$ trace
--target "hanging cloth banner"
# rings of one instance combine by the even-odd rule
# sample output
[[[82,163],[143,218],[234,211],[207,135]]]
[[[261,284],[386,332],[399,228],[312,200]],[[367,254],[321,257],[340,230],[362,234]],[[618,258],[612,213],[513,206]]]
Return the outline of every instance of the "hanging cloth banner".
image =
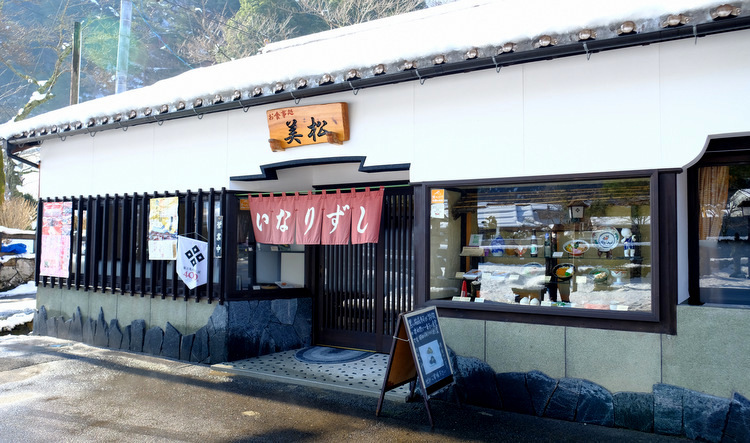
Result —
[[[179,201],[179,197],[169,197],[165,198],[150,198],[149,216],[148,251],[150,260],[175,260],[177,252],[178,213]]]
[[[294,198],[295,202],[296,220],[296,243],[302,245],[316,245],[321,243],[322,210],[323,196],[314,194],[300,195],[297,193]]]
[[[196,287],[207,283],[207,273],[208,243],[203,241],[195,240],[182,236],[178,236],[177,245],[177,262],[176,271],[181,280],[187,285],[189,289],[195,289]]]
[[[295,216],[294,218],[295,203],[294,199],[280,196],[271,196],[269,206],[272,210],[271,229],[271,244],[290,244],[294,242],[295,238]]]
[[[269,244],[272,244],[271,225],[272,215],[273,209],[270,204],[270,198],[259,196],[260,197],[250,198],[249,201],[253,231],[257,242]]]
[[[72,218],[72,202],[43,202],[41,249],[39,275],[45,276],[69,278],[69,271],[71,238]]]
[[[380,221],[384,196],[384,188],[374,191],[356,192],[353,188],[351,193],[342,194],[340,190],[330,193],[301,195],[297,193],[293,196],[265,196],[247,197],[256,242],[268,244],[291,244],[312,245],[316,244],[335,245],[377,243],[379,239]]]
[[[351,232],[351,244],[377,243],[379,239],[380,223],[384,192],[382,188],[376,191],[372,191],[368,187],[365,192],[354,194],[352,202],[353,208]]]
[[[335,194],[323,194],[323,212],[324,216],[322,221],[321,244],[326,245],[345,245],[349,243],[351,227],[351,195],[342,195],[338,189]]]

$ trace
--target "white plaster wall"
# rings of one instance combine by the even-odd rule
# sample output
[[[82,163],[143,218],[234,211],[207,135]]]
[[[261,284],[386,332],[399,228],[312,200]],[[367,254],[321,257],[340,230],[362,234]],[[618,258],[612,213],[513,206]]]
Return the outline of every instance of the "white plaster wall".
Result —
[[[691,39],[647,46],[574,57],[503,68],[499,73],[489,70],[380,87],[303,100],[299,105],[344,101],[349,104],[351,140],[341,146],[321,144],[275,152],[269,150],[265,110],[296,105],[290,102],[172,121],[119,130],[45,141],[42,151],[41,195],[50,196],[219,188],[241,188],[245,184],[228,182],[230,176],[260,174],[260,165],[303,159],[367,155],[366,166],[411,162],[410,178],[414,182],[454,179],[504,177],[676,167],[683,167],[700,155],[708,135],[749,130],[746,116],[750,113],[750,30],[700,38],[696,43]]]
[[[79,196],[219,188],[254,190],[252,183],[229,181],[232,176],[260,174],[262,165],[305,159],[366,156],[365,166],[411,163],[409,178],[413,182],[685,167],[699,157],[710,135],[750,131],[750,30],[606,52],[504,68],[428,79],[422,85],[418,81],[306,99],[299,106],[342,101],[348,103],[351,139],[342,146],[321,144],[274,152],[269,149],[266,110],[296,105],[290,102],[214,114],[97,133],[94,137],[82,135],[44,141],[41,152],[40,192],[42,197]],[[679,301],[687,299],[685,181],[681,179],[678,192]],[[328,174],[323,168],[309,174]]]

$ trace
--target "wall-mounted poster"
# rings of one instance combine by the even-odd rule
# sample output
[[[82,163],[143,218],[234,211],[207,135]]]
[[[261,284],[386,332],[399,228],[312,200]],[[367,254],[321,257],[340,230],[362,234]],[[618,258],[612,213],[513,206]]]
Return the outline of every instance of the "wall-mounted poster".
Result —
[[[42,244],[40,270],[40,275],[45,276],[68,278],[69,274],[72,216],[72,202],[44,202],[43,206],[42,227]]]
[[[168,197],[166,198],[154,198],[150,199],[148,244],[149,260],[175,260],[177,256],[178,211],[179,201],[178,197]]]

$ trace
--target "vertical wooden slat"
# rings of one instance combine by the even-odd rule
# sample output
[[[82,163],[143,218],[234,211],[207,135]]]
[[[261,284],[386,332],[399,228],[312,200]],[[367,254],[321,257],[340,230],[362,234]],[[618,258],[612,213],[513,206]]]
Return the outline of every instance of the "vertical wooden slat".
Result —
[[[126,288],[132,284],[130,279],[131,259],[130,248],[131,230],[131,226],[130,222],[131,218],[131,204],[129,204],[130,199],[127,193],[123,197],[121,206],[122,210],[122,216],[121,220],[122,232],[120,242],[121,259],[120,278],[120,294],[125,294]]]
[[[150,260],[155,269],[152,270],[153,283],[152,284],[152,297],[159,295],[161,299],[165,299],[167,291],[166,285],[167,271],[166,273],[168,261],[166,260],[156,260],[158,261]],[[169,197],[170,195],[168,191],[165,191],[163,197]]]
[[[136,289],[138,261],[139,257],[137,246],[138,248],[140,232],[138,222],[139,212],[139,200],[138,193],[134,193],[131,202],[131,217],[130,224],[131,228],[130,245],[130,250],[132,265],[130,269],[130,295],[134,297]]]
[[[144,192],[141,203],[139,222],[140,252],[139,250],[140,268],[140,281],[139,288],[140,296],[144,297],[146,293],[146,282],[147,256],[148,240],[147,236],[148,230],[148,215],[149,203],[148,194]]]
[[[185,195],[185,200],[184,204],[185,212],[185,216],[183,224],[183,229],[184,235],[189,236],[189,234],[194,233],[194,228],[195,224],[194,217],[194,203],[192,191],[188,190]],[[194,289],[190,290],[185,287],[185,298],[196,295],[196,290]]]
[[[95,290],[95,280],[96,252],[95,246],[96,226],[96,202],[95,197],[89,195],[87,199],[87,214],[86,257],[86,274],[85,278],[86,284],[86,290]]]
[[[106,290],[109,276],[107,263],[109,255],[109,248],[110,238],[109,234],[110,218],[110,213],[109,206],[110,198],[109,194],[105,194],[102,202],[97,205],[101,205],[102,217],[102,224],[96,227],[99,227],[101,238],[101,284],[100,286],[103,293]]]
[[[84,198],[81,194],[77,201],[77,206],[76,208],[77,212],[76,235],[76,255],[75,281],[74,283],[76,290],[80,290],[84,282],[82,273],[84,270],[82,263],[85,259],[85,255],[82,248],[83,246],[83,221],[85,210]]]
[[[208,239],[208,246],[207,250],[208,254],[207,273],[207,291],[208,303],[211,304],[214,297],[214,285],[213,281],[214,275],[214,260],[215,238],[215,229],[216,225],[215,210],[215,191],[213,187],[209,191],[207,230]]]
[[[227,278],[225,261],[222,257],[219,262],[220,267],[219,290],[219,303],[223,305],[225,298],[226,282]],[[227,200],[228,196],[224,187],[222,187],[220,198],[221,205],[220,210],[220,215],[226,217],[227,213]],[[226,255],[227,247],[227,240],[226,242],[227,235],[223,235],[221,241],[222,251],[222,256]]]
[[[202,241],[202,229],[203,225],[202,221],[204,208],[203,207],[203,190],[199,187],[196,197],[195,201],[194,228],[196,234],[195,238]],[[204,295],[206,291],[207,286],[202,285],[197,287],[195,292],[196,296],[196,302],[200,300]]]
[[[37,209],[37,223],[38,227],[36,233],[36,248],[35,273],[37,285],[42,284],[42,286],[46,286],[46,280],[40,276],[41,260],[41,254],[43,246],[42,241],[42,229],[41,229],[43,217],[43,213],[44,201],[41,199],[39,199]]]
[[[118,288],[119,290],[118,279],[119,274],[117,265],[120,261],[118,244],[122,233],[119,227],[120,219],[120,198],[118,194],[115,194],[112,201],[112,210],[111,249],[111,266],[110,270],[111,282],[111,290],[113,295]]]
[[[409,218],[407,226],[408,234],[408,248],[409,266],[408,264],[409,272],[408,277],[409,275],[408,287],[409,289],[407,311],[413,310],[414,306],[414,268],[415,264],[414,259],[414,221],[415,211],[413,194],[407,196],[408,205],[409,209],[408,214]]]

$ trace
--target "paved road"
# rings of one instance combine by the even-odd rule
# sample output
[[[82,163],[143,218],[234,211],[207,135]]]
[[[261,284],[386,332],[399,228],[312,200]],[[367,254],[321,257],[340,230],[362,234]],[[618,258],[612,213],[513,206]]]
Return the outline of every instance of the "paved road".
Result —
[[[44,337],[22,336],[2,336],[0,340],[0,442],[94,441],[143,442],[179,441],[194,442],[290,441],[428,442],[484,441],[531,442],[626,441],[630,442],[681,441],[673,438],[469,407],[458,408],[452,404],[432,400],[431,405],[436,427],[431,431],[423,403],[399,403],[386,401],[379,418],[374,415],[378,399],[282,383],[269,382],[217,372],[206,366],[92,347],[79,343]]]

